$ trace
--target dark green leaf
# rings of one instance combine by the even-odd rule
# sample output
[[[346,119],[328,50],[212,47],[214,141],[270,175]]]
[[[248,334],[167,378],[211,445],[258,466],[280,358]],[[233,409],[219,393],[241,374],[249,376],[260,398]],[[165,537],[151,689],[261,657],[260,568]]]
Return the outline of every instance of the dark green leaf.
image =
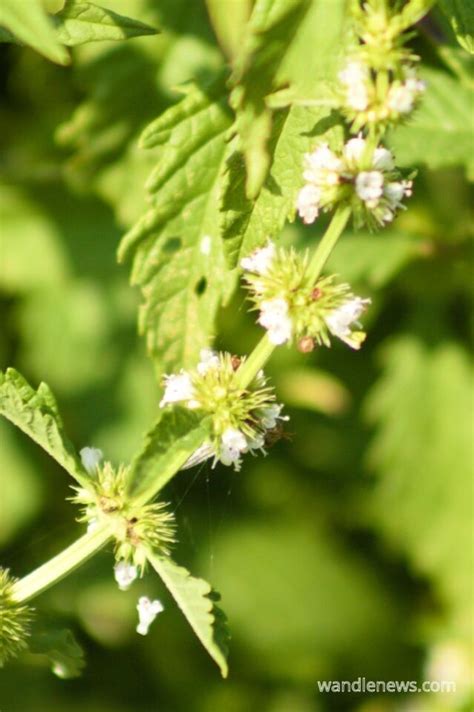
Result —
[[[440,0],[440,5],[442,9],[447,16],[460,45],[465,49],[472,54],[474,53],[474,5],[471,0]]]

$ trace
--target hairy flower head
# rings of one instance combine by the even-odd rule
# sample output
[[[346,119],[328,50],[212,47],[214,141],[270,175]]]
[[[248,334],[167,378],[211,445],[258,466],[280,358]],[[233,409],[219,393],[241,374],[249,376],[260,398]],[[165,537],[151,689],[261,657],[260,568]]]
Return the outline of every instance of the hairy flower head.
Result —
[[[359,227],[365,224],[372,230],[393,220],[396,211],[403,208],[402,198],[411,195],[411,181],[404,180],[395,165],[394,157],[390,150],[380,144],[373,149],[360,133],[357,137],[349,139],[339,151],[330,150],[326,143],[317,144],[312,153],[305,154],[303,176],[307,182],[301,189],[297,197],[296,208],[303,221],[307,224],[313,223],[321,211],[326,212],[335,208],[339,203],[351,204],[355,225]],[[395,186],[403,186],[403,191],[395,193]],[[325,168],[313,168],[322,163]],[[261,286],[263,277],[258,281]]]
[[[137,568],[141,574],[145,566],[147,549],[151,548],[165,554],[169,553],[169,547],[174,541],[174,516],[166,510],[167,505],[162,502],[140,505],[131,503],[126,490],[128,480],[129,468],[122,465],[115,469],[110,462],[106,461],[97,468],[96,477],[92,479],[88,487],[75,487],[76,495],[72,498],[75,503],[82,506],[82,512],[78,520],[87,523],[89,529],[104,524],[108,526],[115,539],[115,554],[117,561]],[[119,577],[124,572],[119,568]]]
[[[19,656],[17,655],[27,648],[27,640],[30,634],[30,627],[33,613],[33,609],[24,604],[16,603],[12,595],[13,588],[16,581],[9,573],[8,569],[0,568],[0,667],[2,667],[7,660]]]
[[[251,271],[243,273],[251,299],[259,314],[258,322],[267,329],[268,337],[274,344],[297,341],[300,351],[307,352],[312,350],[315,344],[330,346],[330,335],[335,336],[353,348],[359,349],[365,337],[364,332],[359,329],[359,319],[371,300],[354,296],[348,284],[336,284],[334,275],[319,279],[316,285],[308,285],[305,280],[307,256],[298,254],[293,249],[275,248],[274,257],[265,276],[257,275]],[[366,198],[372,200],[379,199],[380,183],[370,177],[359,189],[367,192]],[[258,259],[258,249],[250,257],[249,264]],[[378,158],[382,162],[388,160],[385,155],[379,154]],[[258,289],[254,288],[257,281]]]
[[[208,349],[203,349],[200,360],[194,369],[184,373],[191,389],[185,389],[178,403],[186,408],[200,411],[205,415],[211,416],[211,431],[210,440],[204,443],[186,462],[185,467],[189,467],[213,456],[215,465],[218,460],[227,466],[232,465],[238,472],[243,454],[263,449],[265,434],[268,429],[264,424],[268,409],[275,404],[275,397],[271,388],[267,385],[264,376],[257,377],[247,389],[240,386],[236,372],[244,360],[227,353],[217,353]],[[274,248],[273,244],[269,243],[260,254],[252,256],[248,264],[259,278],[266,279],[267,270],[271,270]],[[165,396],[168,384],[173,376],[165,376]],[[161,407],[170,404],[165,397],[161,402]]]

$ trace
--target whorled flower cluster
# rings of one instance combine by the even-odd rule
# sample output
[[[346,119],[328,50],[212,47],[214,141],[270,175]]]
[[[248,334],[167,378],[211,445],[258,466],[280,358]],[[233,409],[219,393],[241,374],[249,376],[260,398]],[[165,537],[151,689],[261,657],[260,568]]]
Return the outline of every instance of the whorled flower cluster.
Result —
[[[6,661],[15,657],[25,649],[27,648],[27,641],[30,634],[30,629],[33,613],[32,609],[28,605],[16,603],[12,595],[14,585],[16,581],[9,573],[8,569],[0,568],[0,669]]]
[[[81,459],[86,470],[91,476],[89,487],[75,487],[76,495],[71,499],[83,509],[78,521],[87,523],[88,531],[92,531],[103,523],[107,525],[115,539],[115,555],[118,562],[122,561],[135,568],[137,572],[142,573],[147,562],[147,551],[151,548],[165,554],[169,553],[169,547],[175,540],[174,534],[175,530],[173,515],[167,509],[167,505],[163,502],[141,505],[136,505],[130,501],[127,490],[129,468],[121,466],[115,469],[109,461],[102,462],[102,452],[95,448],[84,448],[81,452]]]
[[[405,118],[416,106],[426,87],[424,82],[418,78],[415,62],[419,59],[410,49],[404,46],[411,34],[405,32],[410,22],[395,7],[392,11],[385,3],[381,3],[377,0],[366,0],[361,6],[356,0],[352,6],[354,15],[356,36],[358,40],[339,76],[342,99],[342,110],[352,124],[352,131],[357,132],[366,126],[377,126],[382,128],[390,123],[395,123]]]
[[[371,69],[358,58],[351,58],[339,73],[343,96],[343,111],[352,124],[352,131],[357,132],[366,126],[396,123],[410,114],[417,105],[426,88],[425,82],[419,79],[414,67],[405,68],[400,73],[400,77],[393,77],[390,82],[383,84],[377,81],[377,77]]]
[[[249,387],[243,388],[239,385],[236,373],[243,360],[228,353],[217,353],[211,350],[206,349],[201,351],[200,360],[195,369],[165,376],[164,381],[164,394],[159,407],[177,404],[192,410],[198,410],[204,415],[211,415],[211,434],[209,440],[204,443],[188,461],[185,466],[191,466],[210,457],[214,458],[213,467],[218,461],[227,466],[233,466],[236,471],[240,470],[242,455],[246,453],[265,452],[266,441],[269,433],[277,428],[280,421],[288,420],[286,416],[281,415],[282,406],[276,403],[273,391],[267,384],[265,376],[261,372]]]
[[[359,349],[365,337],[358,320],[370,302],[352,294],[349,284],[336,284],[334,275],[321,278],[313,285],[305,283],[307,259],[294,251],[276,247],[270,240],[265,247],[256,250],[249,256],[241,260],[245,280],[255,307],[259,312],[258,322],[267,330],[269,340],[276,345],[296,341],[300,350],[304,352],[311,351],[316,344],[330,346],[330,335],[335,336],[354,349]]]
[[[341,151],[332,150],[326,142],[319,143],[312,152],[305,154],[303,176],[306,182],[297,197],[297,210],[304,223],[309,224],[313,223],[322,211],[327,212],[343,202],[351,205],[355,224],[359,226],[365,224],[374,229],[392,221],[397,210],[404,207],[402,201],[412,193],[412,181],[404,179],[396,168],[391,151],[380,145],[371,150],[367,140],[360,135],[346,142]]]

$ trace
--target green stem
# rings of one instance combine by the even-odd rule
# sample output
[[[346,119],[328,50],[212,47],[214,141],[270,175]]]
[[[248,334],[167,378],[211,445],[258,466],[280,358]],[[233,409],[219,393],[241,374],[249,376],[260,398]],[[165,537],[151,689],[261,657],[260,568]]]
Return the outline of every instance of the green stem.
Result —
[[[26,601],[38,595],[67,575],[101,549],[111,539],[111,533],[107,526],[97,527],[93,532],[87,533],[57,555],[15,583],[12,590],[12,599],[18,603]]]
[[[305,278],[308,285],[313,285],[319,277],[336,243],[344,229],[349,219],[352,209],[348,206],[341,206],[335,213],[325,233],[321,239],[309,264],[307,269]]]
[[[275,348],[275,345],[270,342],[266,332],[248,358],[247,357],[240,368],[239,368],[237,377],[238,379],[238,383],[242,388],[246,388],[255,377],[269,359]]]

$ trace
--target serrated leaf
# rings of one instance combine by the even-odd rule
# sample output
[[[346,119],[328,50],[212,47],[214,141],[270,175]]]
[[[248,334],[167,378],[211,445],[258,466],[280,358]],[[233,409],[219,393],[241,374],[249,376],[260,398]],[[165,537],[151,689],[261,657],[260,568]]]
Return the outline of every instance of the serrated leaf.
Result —
[[[60,43],[55,33],[53,24],[43,7],[41,0],[2,0],[0,8],[0,25],[4,27],[23,43],[33,48],[51,60],[60,64],[68,64],[70,60],[68,52]]]
[[[472,54],[474,53],[474,4],[468,0],[440,0],[440,6],[448,18],[459,43],[463,48]]]
[[[73,445],[66,436],[55,398],[47,385],[42,382],[36,392],[19,373],[13,369],[8,369],[5,374],[0,372],[0,413],[24,432],[47,452],[52,457],[80,484],[87,485],[88,479]]]
[[[406,125],[398,127],[390,136],[390,143],[395,153],[398,166],[409,166],[424,164],[432,168],[456,165],[464,165],[473,169],[474,139],[472,128],[472,120],[473,92],[445,72],[425,67],[420,74],[427,84],[427,90],[420,107]]]
[[[387,345],[384,356],[384,373],[367,403],[368,418],[377,428],[368,460],[378,475],[378,482],[371,502],[374,521],[391,543],[404,553],[417,571],[432,578],[444,602],[449,606],[453,622],[462,629],[472,621],[472,604],[471,595],[472,547],[458,545],[470,539],[472,506],[467,494],[472,482],[472,439],[470,419],[472,408],[472,373],[467,353],[458,345],[448,340],[433,341],[433,333],[426,342],[412,335],[399,336]],[[426,307],[420,317],[426,323]]]
[[[158,148],[158,163],[148,181],[152,207],[123,239],[119,252],[120,261],[130,257],[133,261],[131,282],[141,287],[144,300],[139,317],[140,332],[146,336],[148,349],[159,373],[195,365],[201,348],[209,343],[217,309],[233,284],[226,272],[218,230],[218,210],[217,201],[226,146],[226,133],[231,123],[223,82],[219,81],[207,88],[192,86],[183,100],[163,114],[145,130],[141,141],[144,146]]]
[[[208,434],[208,423],[195,413],[180,407],[176,407],[170,410],[163,411],[158,420],[146,437],[144,448],[133,460],[131,466],[129,484],[129,492],[132,497],[141,501],[145,501],[160,491],[171,478],[184,464],[189,457],[203,442]]]
[[[343,48],[344,23],[347,16],[346,0],[257,0],[247,30],[247,35],[240,54],[236,59],[231,81],[234,87],[231,97],[231,102],[237,113],[235,128],[240,139],[238,148],[244,157],[246,169],[246,193],[249,198],[256,198],[266,177],[271,161],[270,145],[274,115],[271,106],[286,105],[297,99],[299,103],[334,104],[331,87]],[[274,92],[289,84],[289,88],[277,92],[277,101],[271,97]]]
[[[239,149],[244,157],[246,169],[245,187],[248,198],[255,198],[264,182],[270,163],[270,158],[267,145],[272,129],[272,110],[266,106],[265,98],[277,88],[275,84],[276,74],[288,46],[307,9],[307,0],[257,0],[252,13],[241,52],[236,59],[231,79],[233,89],[230,100],[236,112],[235,129],[239,138]]]
[[[242,155],[237,149],[232,152],[227,162],[225,178],[220,200],[222,233],[226,257],[231,268],[235,266],[242,255],[246,255],[256,247],[264,243],[268,237],[275,237],[281,230],[286,220],[294,217],[297,193],[303,184],[303,157],[327,131],[337,132],[340,119],[337,115],[329,115],[327,108],[294,106],[276,113],[269,150],[271,157],[271,168],[264,184],[256,200],[250,200],[245,193],[245,169]]]
[[[124,16],[95,4],[78,0],[68,0],[63,9],[54,17],[57,38],[64,44],[68,46],[75,46],[88,42],[108,40],[123,40],[140,36],[157,34],[159,31],[140,21]]]
[[[72,679],[80,676],[85,665],[84,653],[71,631],[60,627],[52,620],[43,617],[35,622],[32,628],[29,650],[35,654],[45,655],[50,662],[52,671],[59,677],[63,679]]]
[[[228,672],[227,655],[228,633],[225,616],[221,609],[215,603],[220,597],[205,580],[193,577],[185,568],[178,565],[169,558],[165,558],[151,553],[148,556],[150,563],[161,578],[206,650],[219,667],[223,677],[227,676]]]

